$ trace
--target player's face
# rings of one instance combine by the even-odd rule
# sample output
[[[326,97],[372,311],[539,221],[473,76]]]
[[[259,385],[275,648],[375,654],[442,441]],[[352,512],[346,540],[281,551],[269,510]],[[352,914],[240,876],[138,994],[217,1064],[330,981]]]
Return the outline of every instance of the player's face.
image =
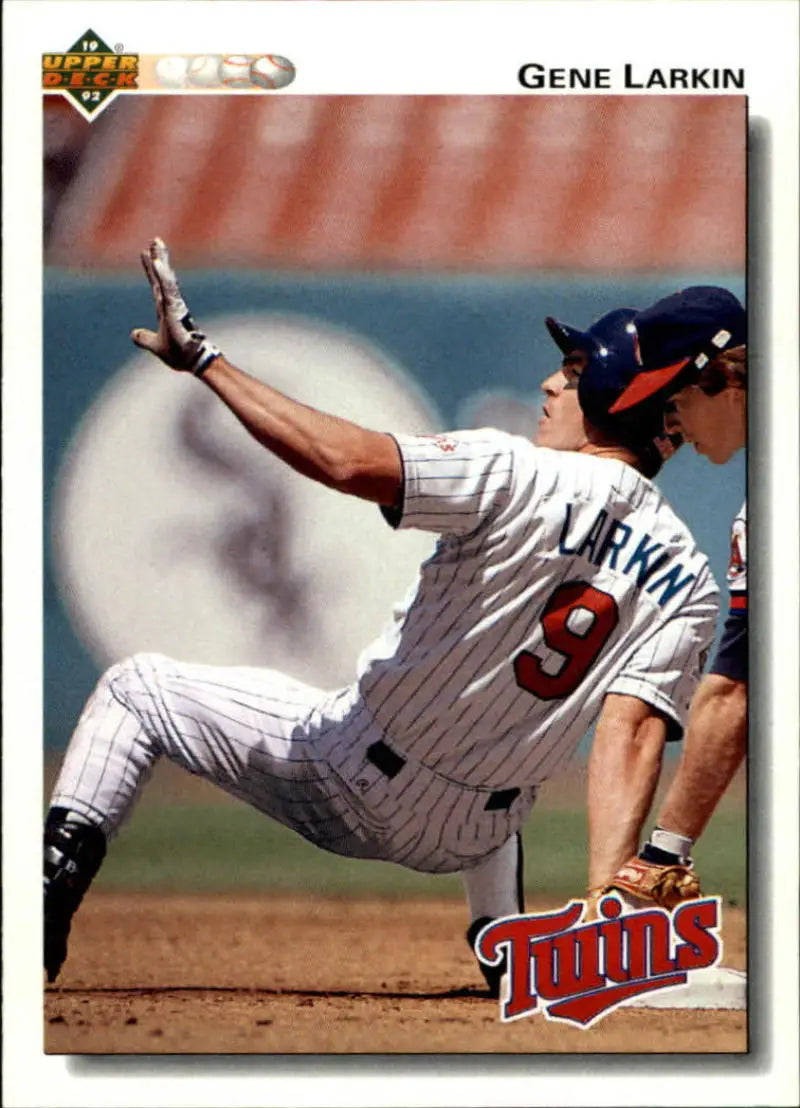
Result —
[[[728,388],[711,397],[694,384],[683,389],[672,397],[665,422],[668,429],[677,425],[685,440],[693,445],[695,450],[716,464],[725,464],[737,450],[746,444],[746,394],[745,390]]]
[[[586,362],[586,355],[580,352],[573,352],[565,357],[560,369],[545,379],[540,385],[546,397],[541,418],[538,423],[534,439],[535,445],[560,450],[579,450],[587,441],[582,410],[579,403],[577,387],[580,374]]]

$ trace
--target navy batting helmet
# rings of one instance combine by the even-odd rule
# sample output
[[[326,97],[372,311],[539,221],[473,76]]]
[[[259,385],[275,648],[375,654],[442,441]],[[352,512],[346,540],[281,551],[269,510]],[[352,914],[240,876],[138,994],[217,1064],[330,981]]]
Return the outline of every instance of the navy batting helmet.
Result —
[[[587,355],[587,362],[580,375],[578,385],[579,401],[584,414],[591,424],[618,443],[638,450],[664,435],[662,404],[644,402],[617,414],[612,411],[613,405],[643,369],[638,359],[637,334],[633,321],[637,314],[636,309],[622,308],[607,313],[594,323],[584,332],[548,317],[545,322],[551,336],[564,354],[581,351]]]

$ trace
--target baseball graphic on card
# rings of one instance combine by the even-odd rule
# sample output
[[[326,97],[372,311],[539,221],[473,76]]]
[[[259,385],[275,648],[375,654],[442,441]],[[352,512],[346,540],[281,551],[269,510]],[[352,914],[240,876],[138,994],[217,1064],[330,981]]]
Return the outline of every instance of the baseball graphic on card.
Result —
[[[251,88],[250,71],[251,58],[244,55],[229,55],[224,58],[220,66],[220,77],[223,85],[229,88]]]
[[[218,55],[200,55],[193,58],[189,65],[188,72],[189,84],[195,87],[212,88],[220,87],[220,66],[223,59]]]
[[[158,59],[155,68],[156,79],[162,88],[183,88],[187,85],[189,59],[182,56],[166,56]]]
[[[252,63],[250,69],[251,82],[261,88],[274,89],[285,87],[294,80],[296,73],[294,66],[289,60],[278,55],[267,55],[256,58]]]

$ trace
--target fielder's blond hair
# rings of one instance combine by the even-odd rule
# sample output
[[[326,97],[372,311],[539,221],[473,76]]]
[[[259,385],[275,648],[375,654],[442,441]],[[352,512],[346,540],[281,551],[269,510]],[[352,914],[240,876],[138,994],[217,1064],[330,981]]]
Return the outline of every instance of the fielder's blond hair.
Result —
[[[701,371],[697,383],[698,387],[708,395],[715,395],[727,389],[747,390],[747,345],[740,345],[718,353]]]

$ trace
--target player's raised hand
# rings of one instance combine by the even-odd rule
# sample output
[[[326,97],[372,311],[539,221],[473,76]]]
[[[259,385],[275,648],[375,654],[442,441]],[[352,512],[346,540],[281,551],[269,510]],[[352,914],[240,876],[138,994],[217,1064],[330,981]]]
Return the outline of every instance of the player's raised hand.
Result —
[[[141,328],[132,329],[130,336],[134,343],[156,355],[166,364],[175,370],[192,372],[199,377],[221,352],[197,327],[182,296],[166,245],[160,238],[155,238],[141,255],[142,263],[152,289],[156,308],[158,331]]]

